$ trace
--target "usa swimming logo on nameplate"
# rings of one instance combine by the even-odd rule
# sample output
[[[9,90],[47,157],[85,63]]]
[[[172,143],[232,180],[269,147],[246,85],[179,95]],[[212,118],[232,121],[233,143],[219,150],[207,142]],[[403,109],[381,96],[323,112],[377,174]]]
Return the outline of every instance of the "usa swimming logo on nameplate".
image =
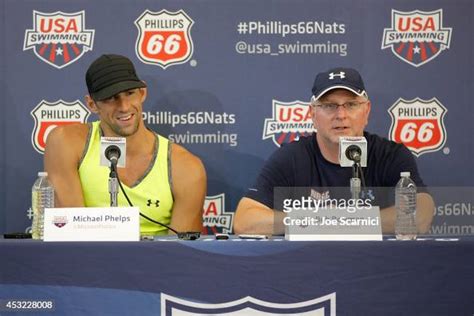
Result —
[[[392,10],[392,23],[391,28],[384,28],[382,44],[382,49],[391,48],[393,54],[405,62],[415,67],[418,67],[427,63],[437,57],[443,51],[450,48],[450,44],[452,28],[447,28],[443,27],[443,9],[428,12],[417,10],[407,12]]]
[[[300,101],[284,102],[276,100],[272,100],[272,118],[265,118],[262,140],[271,139],[277,147],[284,143],[288,143],[299,139],[300,136],[305,136],[309,135],[315,130],[312,121],[309,103]]]
[[[39,59],[52,66],[58,69],[63,68],[73,63],[83,56],[87,52],[93,50],[94,30],[85,28],[85,12],[81,11],[73,13],[66,13],[59,11],[51,13],[45,13],[37,11],[33,11],[33,29],[26,29],[25,34],[23,50],[33,50],[35,54]]]
[[[306,301],[293,303],[279,303],[263,301],[250,296],[248,296],[232,301],[217,303],[202,303],[172,296],[164,293],[160,293],[161,301],[161,315],[165,316],[200,315],[228,315],[237,316],[260,315],[296,315],[319,316],[336,316],[336,291],[327,295]]]
[[[389,135],[390,139],[398,143],[402,143],[417,157],[425,153],[434,152],[440,150],[446,142],[447,136],[444,120],[447,109],[435,97],[429,100],[425,100],[418,98],[409,101],[399,98],[388,110],[392,119]]]
[[[145,10],[135,22],[139,32],[136,43],[136,53],[138,58],[143,62],[147,64],[157,65],[165,69],[170,66],[187,62],[191,57],[193,53],[193,44],[191,36],[191,28],[194,22],[182,9],[176,12],[170,12],[166,10],[162,10],[158,12],[153,12],[149,10]]]
[[[35,122],[35,126],[34,126],[31,139],[33,147],[38,153],[43,154],[45,149],[47,137],[52,130],[58,126],[77,123],[85,123],[90,115],[90,111],[78,100],[72,102],[68,102],[61,100],[54,102],[50,102],[43,100],[30,112]]]
[[[225,212],[225,195],[226,194],[222,193],[217,195],[211,196],[206,196],[204,203],[203,218],[203,228],[202,230],[203,234],[230,233],[232,232],[234,213],[232,212]]]
[[[69,208],[46,208],[44,212],[44,241],[139,241],[140,237],[139,228],[139,209],[136,207],[71,207]]]

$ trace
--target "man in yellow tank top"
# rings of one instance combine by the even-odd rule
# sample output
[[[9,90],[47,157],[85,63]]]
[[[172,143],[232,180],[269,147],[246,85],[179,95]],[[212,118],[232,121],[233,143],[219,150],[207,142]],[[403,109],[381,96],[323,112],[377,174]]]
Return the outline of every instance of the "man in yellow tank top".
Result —
[[[109,168],[99,166],[100,136],[126,137],[126,168],[118,168],[118,174],[128,196],[134,205],[139,207],[141,213],[156,221],[169,225],[177,231],[202,231],[202,209],[206,191],[206,173],[201,160],[182,147],[155,133],[146,127],[142,119],[143,104],[147,96],[147,85],[137,77],[132,61],[122,55],[103,55],[94,61],[87,70],[86,81],[89,94],[85,98],[88,106],[92,112],[98,115],[99,121],[87,124],[76,124],[58,127],[51,132],[47,139],[44,161],[46,170],[55,188],[57,207],[104,207],[110,204],[108,189]],[[141,217],[140,228],[142,234],[154,235],[167,233],[167,229]],[[121,191],[117,197],[119,206],[129,206]]]

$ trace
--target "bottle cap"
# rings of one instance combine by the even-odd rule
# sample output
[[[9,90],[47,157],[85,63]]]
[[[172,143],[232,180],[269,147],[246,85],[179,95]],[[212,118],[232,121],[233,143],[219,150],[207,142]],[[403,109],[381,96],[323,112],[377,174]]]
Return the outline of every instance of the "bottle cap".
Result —
[[[38,172],[38,176],[40,177],[44,177],[48,176],[48,173],[44,171],[40,171],[42,172]]]
[[[410,172],[408,172],[404,171],[406,172],[401,172],[400,175],[402,177],[410,177]]]

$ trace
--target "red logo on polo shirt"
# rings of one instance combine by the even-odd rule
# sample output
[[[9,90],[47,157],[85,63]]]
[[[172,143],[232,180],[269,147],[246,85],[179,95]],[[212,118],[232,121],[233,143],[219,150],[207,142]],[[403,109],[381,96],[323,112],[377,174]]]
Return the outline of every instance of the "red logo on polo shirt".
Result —
[[[36,122],[32,134],[32,144],[35,150],[41,154],[43,154],[45,149],[47,137],[52,130],[58,126],[76,123],[85,123],[91,112],[78,100],[71,102],[67,102],[60,100],[53,102],[54,103],[43,100],[30,112]]]
[[[266,118],[265,121],[262,139],[264,140],[269,138],[272,139],[276,146],[296,140],[301,136],[306,136],[315,131],[310,110],[310,103],[301,101],[283,102],[273,99],[272,104],[273,109],[272,118]]]
[[[54,67],[60,69],[69,65],[76,61],[93,48],[94,30],[90,29],[85,29],[85,15],[84,11],[73,13],[64,13],[59,11],[52,13],[44,13],[33,10],[33,29],[29,29],[25,31],[24,45],[23,49],[24,51],[32,49],[37,57],[41,60]]]
[[[429,62],[435,58],[444,50],[449,48],[450,44],[452,28],[443,28],[443,9],[427,12],[418,10],[407,12],[392,10],[392,23],[391,28],[385,28],[383,36],[382,49],[391,48],[393,54],[405,62],[413,66],[418,67]]]
[[[446,141],[447,135],[444,123],[444,119],[447,109],[435,98],[428,100],[423,100],[419,98],[408,101],[400,98],[388,110],[392,118],[392,122],[389,134],[389,138],[395,142],[405,144],[412,152],[417,157],[425,153],[438,151],[443,147]]]
[[[166,10],[155,12],[145,10],[139,18],[134,22],[138,29],[139,33],[136,43],[136,53],[139,59],[144,63],[158,65],[164,69],[171,65],[185,63],[190,59],[193,53],[193,43],[191,37],[190,31],[194,21],[182,10],[175,12],[170,12]]]

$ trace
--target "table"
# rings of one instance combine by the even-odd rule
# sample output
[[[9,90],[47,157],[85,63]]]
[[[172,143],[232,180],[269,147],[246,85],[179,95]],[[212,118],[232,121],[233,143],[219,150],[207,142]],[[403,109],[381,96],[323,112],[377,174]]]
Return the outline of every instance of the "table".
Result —
[[[0,240],[0,299],[47,300],[54,300],[55,307],[37,315],[187,315],[236,312],[231,315],[249,315],[251,309],[278,315],[341,315],[474,315],[474,238],[413,241],[315,242],[290,242],[279,239],[262,241],[233,239],[218,241],[205,237],[198,241],[178,241],[172,238],[152,241],[132,242],[61,242],[49,243],[31,240]],[[1,316],[5,310],[0,309]]]

